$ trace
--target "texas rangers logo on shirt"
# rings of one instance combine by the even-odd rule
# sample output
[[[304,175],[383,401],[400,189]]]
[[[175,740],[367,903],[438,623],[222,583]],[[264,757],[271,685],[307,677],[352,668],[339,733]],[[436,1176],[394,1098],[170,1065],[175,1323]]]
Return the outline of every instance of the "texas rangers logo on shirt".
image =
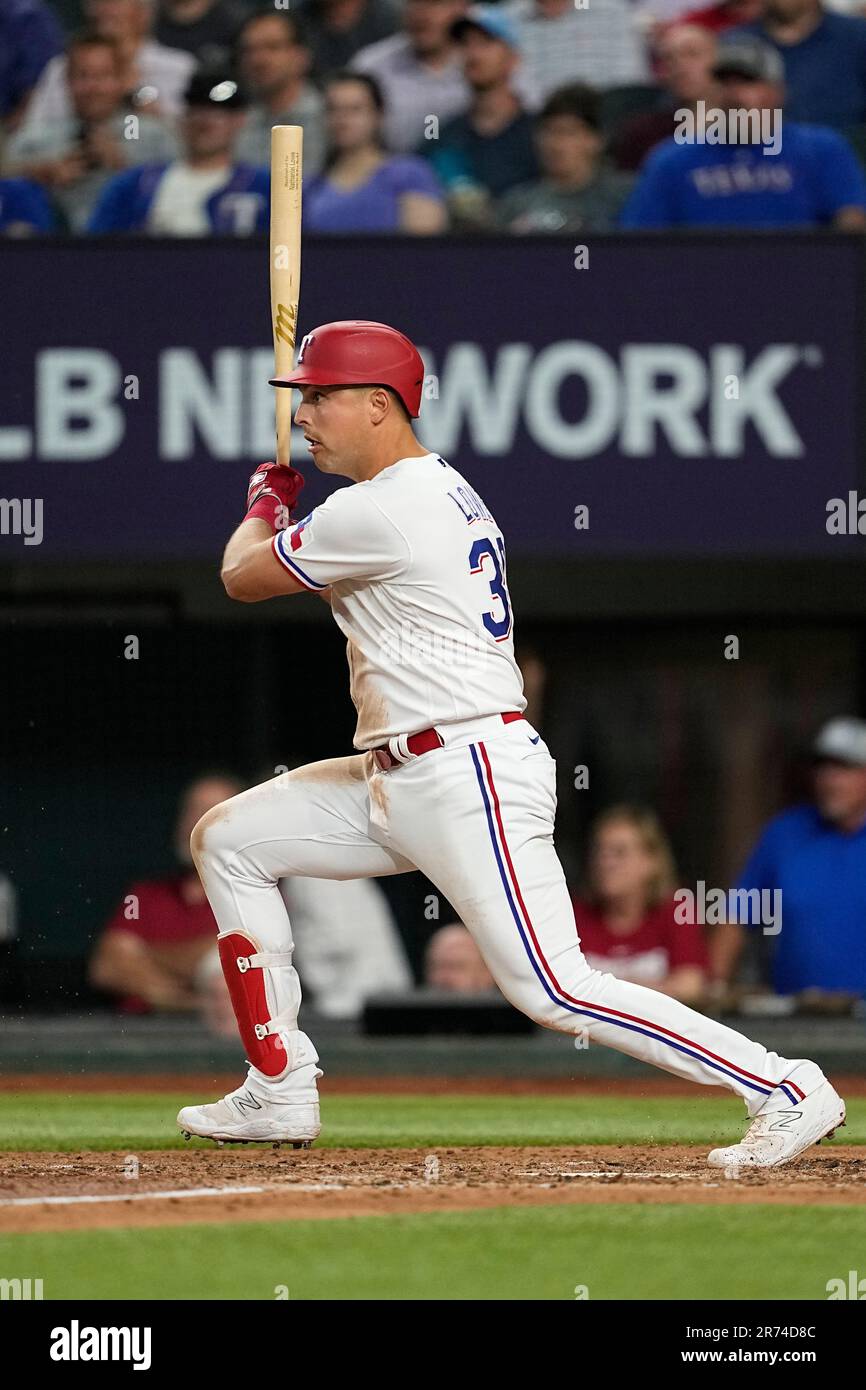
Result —
[[[303,530],[311,520],[312,512],[294,526],[290,536],[290,541],[291,549],[296,550],[301,547],[304,538],[302,534]]]

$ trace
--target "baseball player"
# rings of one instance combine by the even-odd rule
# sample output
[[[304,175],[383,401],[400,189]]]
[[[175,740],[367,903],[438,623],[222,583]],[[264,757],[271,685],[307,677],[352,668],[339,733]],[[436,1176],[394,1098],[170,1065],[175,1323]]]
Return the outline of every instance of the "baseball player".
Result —
[[[351,480],[307,516],[287,524],[303,481],[295,469],[266,464],[251,477],[247,514],[226,547],[221,576],[229,595],[245,603],[310,592],[326,599],[347,642],[351,695],[358,714],[354,755],[310,764],[232,797],[203,816],[192,833],[192,852],[219,926],[218,949],[250,1067],[243,1085],[220,1101],[182,1108],[177,1121],[187,1136],[309,1145],[319,1134],[318,1053],[297,1022],[302,990],[292,960],[292,931],[277,881],[291,875],[346,879],[422,870],[468,926],[504,996],[541,1025],[604,1044],[699,1084],[722,1086],[742,1097],[752,1122],[742,1142],[709,1154],[713,1167],[772,1166],[791,1160],[845,1122],[845,1104],[814,1062],[784,1058],[670,997],[590,968],[581,952],[565,878],[554,847],[555,763],[539,733],[525,720],[521,675],[515,660],[504,539],[489,508],[465,478],[417,439],[411,422],[419,416],[424,368],[415,346],[394,328],[368,321],[328,323],[304,337],[295,370],[271,385],[302,392],[295,418],[319,470]]]

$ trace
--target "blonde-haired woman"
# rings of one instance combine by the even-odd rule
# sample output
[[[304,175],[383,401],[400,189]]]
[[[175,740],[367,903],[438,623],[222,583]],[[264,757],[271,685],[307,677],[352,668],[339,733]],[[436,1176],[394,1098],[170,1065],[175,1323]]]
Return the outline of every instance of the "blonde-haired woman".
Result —
[[[701,927],[675,921],[673,895],[676,884],[676,870],[672,850],[657,816],[651,810],[631,805],[617,805],[603,812],[592,825],[589,845],[586,892],[573,900],[578,934],[586,960],[595,969],[658,990],[689,1004],[701,1001],[706,989],[706,954]]]

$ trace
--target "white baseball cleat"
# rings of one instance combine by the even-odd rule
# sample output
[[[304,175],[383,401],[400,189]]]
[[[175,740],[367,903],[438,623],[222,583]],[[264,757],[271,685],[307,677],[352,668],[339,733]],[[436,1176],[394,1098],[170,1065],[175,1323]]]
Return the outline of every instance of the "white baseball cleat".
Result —
[[[832,1136],[836,1129],[846,1123],[846,1110],[844,1101],[825,1078],[819,1086],[795,1106],[762,1113],[755,1117],[742,1141],[736,1145],[711,1151],[707,1161],[710,1166],[720,1168],[773,1167],[791,1161],[812,1145]]]
[[[195,1136],[222,1142],[248,1143],[255,1142],[279,1144],[290,1143],[296,1148],[308,1148],[321,1132],[318,1099],[277,1099],[252,1090],[248,1082],[216,1103],[184,1107],[178,1113],[177,1122],[186,1139]]]

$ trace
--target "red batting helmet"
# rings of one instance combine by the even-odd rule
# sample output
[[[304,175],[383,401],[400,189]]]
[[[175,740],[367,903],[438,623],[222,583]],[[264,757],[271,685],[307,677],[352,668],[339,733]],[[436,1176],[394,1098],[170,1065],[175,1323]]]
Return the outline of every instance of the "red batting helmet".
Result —
[[[372,321],[352,320],[334,322],[316,328],[302,339],[295,369],[286,375],[270,380],[272,386],[290,386],[381,385],[389,387],[397,393],[412,418],[419,416],[425,365],[411,340],[394,328]]]

